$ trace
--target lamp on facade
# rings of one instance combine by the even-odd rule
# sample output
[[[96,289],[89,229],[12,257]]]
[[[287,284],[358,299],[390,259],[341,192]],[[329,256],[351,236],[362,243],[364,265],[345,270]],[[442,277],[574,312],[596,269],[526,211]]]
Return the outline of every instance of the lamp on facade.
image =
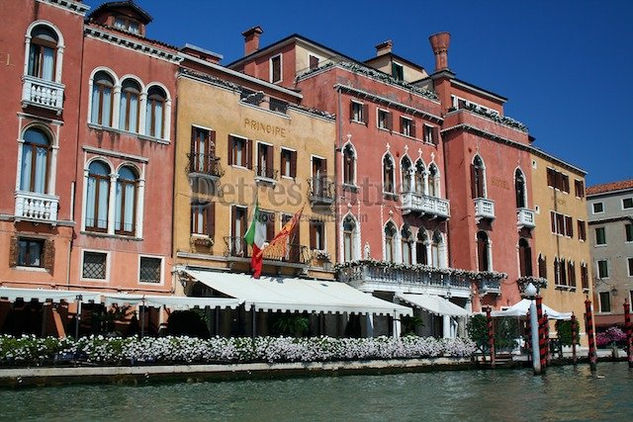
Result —
[[[526,298],[530,299],[534,299],[536,296],[538,292],[536,287],[531,281],[526,287],[524,291],[524,294]]]

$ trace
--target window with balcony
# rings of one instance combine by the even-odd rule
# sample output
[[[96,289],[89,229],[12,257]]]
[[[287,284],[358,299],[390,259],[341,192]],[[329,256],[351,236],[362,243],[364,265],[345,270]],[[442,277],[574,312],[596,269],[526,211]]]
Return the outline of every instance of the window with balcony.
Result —
[[[350,103],[350,119],[352,122],[361,123],[367,125],[368,121],[368,105],[358,102],[352,100]]]
[[[282,58],[280,54],[271,58],[269,62],[270,68],[270,82],[273,83],[282,82]]]
[[[359,259],[358,253],[359,249],[358,229],[356,220],[350,215],[347,215],[343,221],[343,258],[344,262],[348,262],[353,261]]]
[[[471,167],[471,194],[473,199],[480,198],[486,198],[485,173],[485,168],[484,163],[480,156],[476,155],[473,160]]]
[[[428,257],[427,253],[428,243],[428,236],[425,229],[420,227],[417,234],[416,243],[416,260],[417,264],[428,265]]]
[[[136,170],[129,166],[125,166],[120,168],[117,175],[116,190],[115,215],[115,233],[123,235],[135,235],[135,230],[136,208],[137,196],[138,176]]]
[[[245,207],[233,205],[231,209],[231,236],[229,244],[230,248],[230,255],[235,256],[247,256],[246,244],[244,238],[247,228],[247,208]]]
[[[327,198],[331,196],[328,190],[329,186],[327,178],[327,160],[324,158],[313,156],[312,155],[311,162],[312,181],[311,192],[313,197],[318,198]]]
[[[57,53],[59,38],[56,32],[46,25],[37,25],[31,31],[31,35],[27,69],[28,75],[44,80],[51,81],[55,81]]]
[[[567,269],[566,260],[562,257],[559,262],[559,281],[560,285],[567,285]]]
[[[216,154],[215,141],[215,131],[194,126],[192,126],[192,130],[189,162],[190,166],[189,171],[192,172],[218,176],[220,175]]]
[[[421,160],[416,160],[414,180],[415,178],[415,192],[420,195],[425,194],[425,172],[426,172],[424,164]]]
[[[378,109],[377,112],[377,126],[379,129],[392,130],[392,113],[386,110]]]
[[[51,150],[51,143],[49,138],[45,132],[38,128],[29,128],[23,134],[23,139],[20,175],[20,190],[23,191],[43,194],[47,192],[47,187],[49,171],[49,165]]]
[[[525,178],[523,173],[520,169],[516,169],[515,174],[515,186],[516,208],[527,208],[527,198],[526,185]]]
[[[532,276],[532,259],[531,248],[527,239],[521,238],[519,241],[519,272],[521,276]]]
[[[412,172],[412,164],[409,158],[406,155],[402,157],[400,166],[401,172],[401,192],[411,192]]]
[[[610,292],[600,292],[599,294],[600,310],[601,313],[607,313],[611,312],[610,296]]]
[[[162,258],[141,256],[139,262],[139,283],[161,284],[162,280]]]
[[[395,193],[395,181],[394,174],[395,176],[394,166],[394,162],[392,157],[388,152],[383,159],[383,192],[388,193]]]
[[[413,245],[414,241],[413,236],[408,226],[405,225],[401,230],[401,240],[402,262],[405,264],[409,265],[413,263],[412,258],[413,249]]]
[[[608,260],[598,260],[597,262],[598,274],[598,278],[600,279],[604,279],[609,278]]]
[[[112,127],[113,96],[114,86],[115,85],[113,77],[104,71],[98,71],[93,78],[91,105],[91,123],[103,126]]]
[[[581,277],[581,285],[583,290],[588,290],[589,288],[589,281],[588,268],[586,263],[581,263],[580,271]]]
[[[228,164],[248,168],[252,168],[252,141],[249,139],[231,135],[228,141],[229,150],[228,157]]]
[[[554,276],[555,285],[559,285],[560,283],[560,265],[558,257],[555,257],[553,262],[553,266]]]
[[[354,149],[351,144],[347,144],[343,150],[343,183],[347,185],[356,185],[356,154]]]
[[[388,222],[384,228],[384,255],[385,261],[390,262],[396,262],[396,253],[395,255],[396,247],[396,241],[397,231],[396,227],[392,222]]]
[[[93,280],[107,280],[108,276],[108,254],[106,253],[90,251],[83,251],[82,258],[82,279]]]
[[[167,98],[167,93],[160,87],[156,85],[149,87],[147,94],[145,125],[145,135],[151,136],[151,137],[164,139],[166,138],[165,127],[165,114]]]
[[[596,245],[605,245],[607,244],[606,235],[606,231],[605,227],[599,227],[595,229],[595,239]]]
[[[431,265],[434,267],[443,267],[443,259],[442,255],[443,251],[443,236],[437,229],[433,234],[431,244],[430,246],[431,250]]]
[[[538,260],[538,267],[539,277],[543,278],[547,278],[547,261],[546,257],[545,257],[540,254],[539,253]]]
[[[280,160],[281,164],[281,173],[283,177],[294,178],[296,177],[297,157],[297,151],[288,149],[282,147]]]
[[[17,242],[18,250],[16,266],[25,267],[44,268],[44,239],[37,239],[19,238]]]
[[[313,250],[325,250],[326,247],[325,242],[325,229],[323,221],[311,220],[309,224],[310,236],[310,248]]]
[[[490,254],[490,244],[488,236],[485,232],[481,231],[477,233],[477,241],[478,263],[478,271],[491,271]]]
[[[128,78],[123,81],[121,88],[121,92],[119,108],[119,129],[131,132],[138,132],[140,113],[140,100],[141,88],[138,82],[134,79]]]
[[[100,161],[93,161],[90,165],[88,171],[85,219],[85,230],[104,232],[108,230],[108,217],[110,184],[110,169],[108,165]]]
[[[428,184],[428,195],[435,197],[440,197],[440,176],[438,168],[433,162],[429,167]]]
[[[257,145],[257,163],[256,176],[263,178],[270,179],[275,179],[273,158],[274,150],[272,145],[259,142]]]
[[[400,118],[400,133],[403,135],[415,138],[416,136],[416,128],[415,123],[412,119],[402,116]]]

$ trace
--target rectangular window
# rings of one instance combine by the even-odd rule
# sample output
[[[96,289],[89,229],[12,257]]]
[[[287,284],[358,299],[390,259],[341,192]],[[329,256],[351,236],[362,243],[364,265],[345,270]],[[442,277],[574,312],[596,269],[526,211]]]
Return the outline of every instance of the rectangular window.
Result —
[[[368,105],[354,101],[351,101],[350,106],[350,120],[354,122],[360,123],[367,124],[368,120],[367,121],[368,113]]]
[[[277,55],[277,56],[271,58],[270,61],[270,73],[271,77],[270,81],[273,83],[281,82],[282,78],[282,72],[281,70],[282,66],[281,59],[281,55]]]
[[[601,292],[599,293],[600,305],[600,312],[605,313],[611,312],[610,297],[610,293],[608,292]]]
[[[581,273],[581,282],[583,290],[588,289],[589,289],[589,282],[588,269],[586,264],[582,264],[580,269]]]
[[[273,157],[274,149],[272,145],[262,143],[258,143],[257,148],[257,159],[256,176],[269,179],[276,179],[275,175],[274,166],[274,162]]]
[[[577,220],[578,239],[584,241],[586,240],[586,224],[585,222],[581,220]]]
[[[215,202],[211,202],[207,203],[192,203],[191,208],[191,217],[190,226],[191,234],[203,235],[207,235],[212,238],[214,237],[215,221]]]
[[[599,260],[598,262],[597,260],[598,270],[598,278],[602,279],[607,278],[609,277],[608,264],[607,260]]]
[[[596,202],[592,204],[592,209],[594,214],[596,214],[604,212],[604,206],[602,202]]]
[[[311,70],[316,69],[319,67],[319,58],[316,56],[310,54],[309,57],[309,67]]]
[[[229,136],[229,155],[228,157],[229,161],[229,165],[233,165],[250,168],[251,166],[251,141],[247,139],[235,136]]]
[[[324,225],[322,221],[310,220],[310,248],[314,250],[325,250],[325,240],[324,238],[325,234],[324,229]]]
[[[247,229],[247,208],[245,207],[233,205],[231,213],[231,241],[229,242],[230,252],[230,256],[247,256],[246,244],[243,238]]]
[[[625,209],[629,209],[633,208],[633,197],[628,197],[630,198],[626,198],[622,199],[622,208]]]
[[[274,238],[275,234],[275,213],[266,211],[260,211],[260,221],[266,224],[266,241],[269,242]]]
[[[565,235],[569,237],[573,237],[573,221],[572,217],[568,216],[565,216]]]
[[[404,80],[404,75],[403,66],[400,64],[393,62],[392,63],[392,77],[397,80],[400,81]]]
[[[160,284],[162,279],[161,275],[162,271],[162,258],[146,257],[140,257],[139,276],[139,283],[145,283]]]
[[[569,184],[569,179],[568,175],[551,168],[547,168],[547,182],[548,186],[552,187],[559,190],[563,192],[569,193],[570,189]]]
[[[28,239],[20,238],[18,241],[18,253],[17,266],[43,268],[44,266],[44,240],[38,239]]]
[[[627,257],[627,261],[628,275],[629,277],[633,277],[633,258],[629,257],[628,259]]]
[[[626,242],[633,242],[633,224],[625,224],[625,234]]]
[[[584,189],[584,182],[581,180],[576,179],[574,180],[575,192],[575,196],[581,198],[583,198],[585,196]]]
[[[433,127],[425,124],[424,126],[423,141],[427,143],[435,144],[434,139],[434,132]]]
[[[98,252],[85,251],[83,252],[82,271],[82,279],[106,280],[107,276],[107,254]]]
[[[604,227],[600,227],[595,229],[595,237],[596,245],[604,245],[607,243],[606,238],[606,234],[605,229]]]
[[[401,116],[400,121],[400,132],[401,134],[406,136],[415,137],[415,126],[414,121],[408,118]]]
[[[391,112],[384,110],[378,109],[377,120],[377,127],[381,129],[391,130],[392,128],[392,116]]]
[[[296,177],[296,167],[297,155],[296,151],[284,148],[281,148],[281,172],[282,176],[292,178]]]

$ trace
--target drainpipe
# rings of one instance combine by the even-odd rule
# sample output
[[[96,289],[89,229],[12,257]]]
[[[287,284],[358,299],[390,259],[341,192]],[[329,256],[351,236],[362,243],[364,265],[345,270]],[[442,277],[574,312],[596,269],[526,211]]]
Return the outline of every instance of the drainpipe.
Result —
[[[341,256],[340,239],[340,226],[339,218],[341,213],[340,208],[339,191],[340,187],[338,182],[339,168],[338,170],[339,157],[339,153],[341,149],[342,125],[342,113],[341,115],[342,105],[341,92],[339,88],[337,88],[337,134],[336,145],[334,153],[334,164],[335,186],[336,197],[335,200],[336,205],[335,220],[335,249],[337,252],[337,262],[342,262]]]

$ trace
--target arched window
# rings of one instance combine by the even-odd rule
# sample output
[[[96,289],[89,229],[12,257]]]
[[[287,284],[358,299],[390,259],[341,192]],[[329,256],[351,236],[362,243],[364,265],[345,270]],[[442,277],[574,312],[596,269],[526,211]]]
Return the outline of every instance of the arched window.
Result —
[[[386,154],[383,159],[383,192],[393,193],[395,192],[394,185],[394,163],[390,154]]]
[[[165,107],[167,99],[167,96],[164,90],[158,86],[153,86],[149,88],[147,98],[146,111],[145,134],[157,138],[165,138],[164,133]]]
[[[140,99],[141,88],[138,82],[133,79],[125,79],[122,84],[121,89],[121,94],[119,108],[119,129],[121,129],[132,132],[138,132],[140,104]]]
[[[355,153],[351,145],[347,144],[343,151],[343,184],[354,185],[356,177],[355,174],[356,160]]]
[[[479,155],[476,155],[473,160],[471,167],[471,190],[472,198],[486,198],[485,185],[485,169],[483,161]]]
[[[524,237],[519,240],[519,262],[520,276],[532,276],[531,248],[528,242]]]
[[[412,264],[412,253],[413,239],[412,234],[408,226],[406,224],[401,230],[402,259],[403,264]]]
[[[568,263],[568,276],[569,286],[574,287],[576,287],[576,281],[575,266],[574,262],[570,260]]]
[[[560,277],[559,281],[561,285],[567,285],[567,271],[566,260],[563,258],[560,259],[559,269]]]
[[[545,257],[540,254],[539,253],[538,262],[539,277],[543,278],[547,278],[547,262],[546,257]]]
[[[50,27],[43,25],[37,25],[32,29],[31,34],[27,71],[28,75],[45,80],[53,81],[55,77],[57,50],[59,39],[57,34]]]
[[[104,71],[99,71],[94,75],[93,82],[91,112],[91,123],[104,126],[111,127],[112,125],[113,97],[114,80],[109,74]]]
[[[477,233],[477,241],[478,263],[478,267],[479,271],[491,271],[489,249],[489,240],[488,236],[485,232],[481,231]]]
[[[516,204],[517,208],[525,208],[527,203],[526,198],[526,192],[525,177],[520,169],[516,169],[515,174],[515,188]]]
[[[353,217],[348,215],[344,220],[343,225],[343,258],[344,262],[349,262],[358,259],[356,255],[356,237],[357,229],[356,222]]]
[[[86,218],[85,225],[87,230],[106,232],[108,227],[109,193],[110,189],[110,169],[107,164],[99,161],[95,161],[90,164],[88,172],[86,206]]]
[[[404,156],[401,161],[401,168],[402,192],[411,192],[411,176],[412,164],[410,160],[407,156]]]
[[[115,225],[115,234],[133,235],[135,231],[137,184],[137,176],[135,171],[130,167],[125,166],[119,169],[116,187]]]
[[[441,233],[437,229],[433,234],[431,245],[431,265],[434,267],[441,267],[441,254],[440,247],[443,241]]]
[[[557,285],[561,284],[560,283],[560,266],[558,258],[559,257],[555,257],[553,264],[555,283]]]
[[[439,197],[439,172],[437,167],[434,163],[429,166],[429,182],[428,180],[429,188],[429,195],[435,197]]]
[[[44,194],[47,190],[50,143],[48,136],[42,130],[35,128],[29,128],[24,132],[23,137],[24,143],[22,147],[20,189],[19,190]]]
[[[417,160],[415,167],[415,173],[414,177],[415,183],[415,192],[420,195],[424,194],[424,178],[425,168],[424,164],[421,160]]]
[[[416,260],[417,264],[428,265],[427,250],[428,236],[424,228],[419,228],[417,235],[416,244]]]
[[[396,260],[395,254],[396,240],[397,230],[395,226],[392,222],[388,222],[385,226],[384,230],[385,240],[385,260],[389,262],[395,262]]]

